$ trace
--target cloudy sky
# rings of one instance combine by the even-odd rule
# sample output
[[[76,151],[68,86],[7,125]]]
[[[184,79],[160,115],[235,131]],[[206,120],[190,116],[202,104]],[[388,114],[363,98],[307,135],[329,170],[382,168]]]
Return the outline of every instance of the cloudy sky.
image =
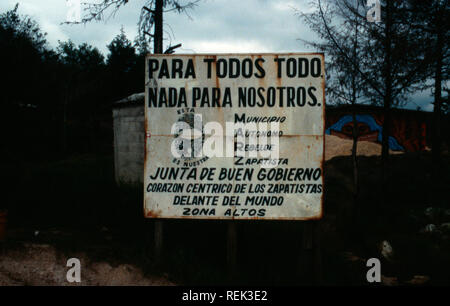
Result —
[[[177,49],[178,53],[270,52],[293,52],[312,51],[297,39],[315,39],[314,34],[301,22],[296,14],[295,9],[309,11],[308,0],[202,0],[194,9],[189,11],[189,15],[170,12],[164,15],[165,45],[182,43],[182,48]],[[107,51],[106,45],[118,34],[122,25],[130,41],[137,36],[137,24],[141,8],[147,0],[131,0],[118,11],[116,15],[105,21],[90,23],[86,25],[66,25],[61,23],[66,21],[68,10],[66,0],[0,0],[0,13],[13,8],[19,2],[19,13],[31,16],[40,24],[42,30],[48,33],[47,39],[52,47],[57,47],[58,40],[65,41],[70,39],[77,44],[86,42],[97,47],[106,55]],[[432,110],[432,105],[427,102],[431,100],[429,93],[419,93],[413,97],[414,102],[407,107],[414,109],[419,105],[425,110]],[[81,2],[97,2],[102,0],[81,0]]]

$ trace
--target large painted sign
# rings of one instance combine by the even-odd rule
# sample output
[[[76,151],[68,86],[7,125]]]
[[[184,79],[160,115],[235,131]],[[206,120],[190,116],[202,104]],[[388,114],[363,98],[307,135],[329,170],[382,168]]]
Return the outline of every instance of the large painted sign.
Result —
[[[318,219],[322,216],[324,141],[324,102],[325,75],[323,53],[290,53],[286,54],[155,55],[149,55],[146,60],[146,98],[145,105],[146,127],[146,148],[144,172],[144,215],[149,218],[245,219],[275,219],[298,220]]]

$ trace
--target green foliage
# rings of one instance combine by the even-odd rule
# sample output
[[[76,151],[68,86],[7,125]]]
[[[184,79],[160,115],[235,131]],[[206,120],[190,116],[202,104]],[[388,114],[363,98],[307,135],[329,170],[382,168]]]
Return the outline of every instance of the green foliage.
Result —
[[[448,89],[444,89],[445,93],[446,91],[446,95],[447,96],[443,97],[442,106],[442,110],[444,114],[450,114],[450,109],[449,92],[450,90]]]
[[[2,50],[2,57],[0,61],[3,71],[7,71],[8,75],[6,79],[5,88],[13,88],[15,84],[20,83],[23,79],[23,66],[36,73],[28,75],[31,87],[30,91],[34,89],[34,80],[41,71],[43,67],[43,60],[45,60],[46,43],[45,34],[40,29],[37,23],[29,17],[19,15],[18,10],[18,3],[13,9],[0,15],[0,50]],[[16,92],[5,91],[2,95],[4,99],[4,103],[16,105],[20,103],[24,104],[31,99],[31,92]]]
[[[19,43],[21,47],[26,45],[33,48],[37,51],[42,52],[45,50],[47,42],[45,38],[46,34],[41,31],[39,26],[36,21],[27,16],[20,16],[18,12],[19,4],[15,4],[15,8],[0,15],[0,28],[2,32],[2,43],[6,43],[8,41],[4,38],[10,38],[19,48]]]
[[[2,92],[0,99],[2,110],[6,115],[0,122],[0,129],[5,132],[0,147],[1,156],[8,155],[19,157],[30,156],[30,158],[41,157],[47,153],[47,149],[53,149],[49,135],[54,136],[54,127],[49,124],[50,110],[55,108],[58,98],[58,91],[50,95],[50,90],[58,87],[60,83],[58,79],[58,60],[56,54],[49,49],[45,37],[38,24],[28,16],[20,15],[18,11],[19,6],[17,5],[12,9],[0,15],[0,49],[2,53],[0,64],[5,75],[2,79]],[[30,138],[30,131],[33,131],[33,137]]]
[[[149,43],[145,37],[141,36],[137,36],[134,41],[134,45],[136,49],[137,53],[140,57],[145,57],[149,52],[150,54],[150,47]]]
[[[117,35],[107,47],[110,53],[107,58],[107,62],[110,66],[119,71],[125,72],[128,71],[129,67],[135,64],[136,54],[135,49],[132,45],[131,41],[126,37],[123,27],[122,27],[119,35]]]
[[[70,66],[74,66],[80,69],[85,70],[103,66],[104,64],[104,57],[97,48],[91,46],[86,43],[84,43],[76,47],[73,42],[69,40],[68,42],[59,42],[59,47],[58,45],[57,51],[60,57],[61,62],[66,65]]]
[[[300,13],[302,20],[316,33],[320,40],[305,42],[309,45],[326,53],[329,83],[327,81],[328,93],[337,104],[348,103],[351,99],[351,94],[355,89],[359,102],[368,102],[378,105],[383,105],[385,96],[389,93],[392,106],[403,106],[408,103],[408,95],[425,83],[424,73],[429,71],[424,61],[425,51],[429,50],[429,40],[412,27],[411,22],[421,23],[420,16],[415,13],[407,1],[392,1],[389,30],[387,26],[386,1],[382,1],[382,23],[369,22],[366,17],[366,1],[360,0],[341,0],[337,1],[323,0],[313,3],[314,12],[308,14]],[[391,59],[388,67],[386,57]],[[385,46],[389,45],[389,53]],[[388,78],[393,81],[387,83]]]
[[[112,41],[108,46],[109,53],[107,57],[107,62],[110,79],[108,81],[111,85],[111,90],[113,90],[113,95],[119,98],[123,98],[131,94],[144,91],[143,82],[144,84],[144,57],[138,55],[135,48],[130,40],[126,36],[123,28],[121,28],[120,32]]]
[[[140,51],[137,55],[135,45],[126,37],[123,28],[107,47],[109,51],[107,58],[96,48],[86,43],[77,45],[70,41],[60,42],[54,50],[49,46],[37,22],[30,17],[19,14],[19,5],[14,8],[0,15],[0,49],[2,53],[0,64],[7,75],[3,84],[4,89],[0,98],[3,109],[9,114],[0,124],[1,129],[8,132],[1,145],[1,155],[20,158],[49,160],[62,157],[68,154],[94,152],[110,153],[112,149],[112,103],[129,95],[144,90],[144,61],[149,45],[140,39],[136,45]],[[32,130],[33,137],[29,137]]]

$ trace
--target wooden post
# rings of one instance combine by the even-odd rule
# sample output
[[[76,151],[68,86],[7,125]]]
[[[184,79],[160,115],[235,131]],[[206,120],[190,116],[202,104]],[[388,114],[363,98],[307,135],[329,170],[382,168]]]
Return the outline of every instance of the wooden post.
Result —
[[[162,263],[163,249],[163,221],[159,220],[155,220],[154,225],[154,249],[155,265],[158,269],[160,267]]]
[[[162,54],[163,44],[163,0],[156,0],[155,6],[154,17],[155,22],[154,39],[154,54]],[[163,255],[163,221],[159,220],[155,220],[154,229],[154,244],[155,264],[157,268],[161,267]]]
[[[313,233],[314,237],[313,242],[313,265],[314,281],[316,285],[322,285],[323,283],[322,257],[321,248],[321,242],[320,235],[321,237],[320,228],[320,220],[318,221],[314,221],[313,224]]]
[[[322,264],[320,240],[320,232],[319,221],[304,221],[300,249],[300,253],[298,265],[298,269],[299,283],[303,285],[320,284],[322,283]]]
[[[155,22],[154,37],[153,36],[154,42],[154,54],[162,54],[163,52],[163,0],[156,0],[155,6],[154,17]]]
[[[312,273],[312,257],[311,255],[313,247],[313,234],[311,221],[304,221],[302,225],[302,230],[300,248],[299,252],[298,273],[299,284],[303,285],[308,284],[309,286]]]
[[[236,221],[229,221],[227,227],[227,259],[228,277],[229,281],[234,279],[236,275],[237,253],[237,229]]]

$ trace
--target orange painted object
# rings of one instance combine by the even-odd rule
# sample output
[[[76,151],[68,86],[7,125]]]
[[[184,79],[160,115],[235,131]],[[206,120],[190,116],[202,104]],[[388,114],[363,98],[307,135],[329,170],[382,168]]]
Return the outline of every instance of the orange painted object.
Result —
[[[7,211],[4,211],[0,210],[0,242],[5,240],[6,236],[7,217]]]

